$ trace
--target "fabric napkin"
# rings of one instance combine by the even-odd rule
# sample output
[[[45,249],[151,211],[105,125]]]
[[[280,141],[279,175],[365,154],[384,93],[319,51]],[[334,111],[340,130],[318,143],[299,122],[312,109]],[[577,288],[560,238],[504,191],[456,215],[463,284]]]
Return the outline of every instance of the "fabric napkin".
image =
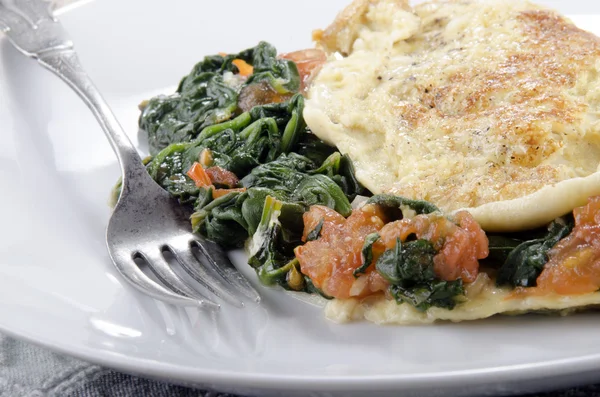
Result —
[[[43,348],[5,336],[0,335],[0,397],[135,397],[139,396],[168,397],[236,397],[231,395],[188,388],[125,374],[52,352]],[[600,397],[600,384],[557,392],[529,395],[526,397]]]
[[[192,389],[124,374],[79,360],[52,352],[43,348],[5,336],[0,335],[0,397],[135,397],[140,396],[147,397],[235,397],[229,395]]]

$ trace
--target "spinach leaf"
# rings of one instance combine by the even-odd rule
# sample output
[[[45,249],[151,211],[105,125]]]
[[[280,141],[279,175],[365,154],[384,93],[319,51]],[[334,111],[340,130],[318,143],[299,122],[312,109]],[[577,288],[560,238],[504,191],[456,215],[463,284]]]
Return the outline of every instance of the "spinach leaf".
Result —
[[[277,59],[277,50],[267,42],[260,42],[256,47],[248,49],[237,54],[208,56],[202,61],[195,65],[191,72],[182,79],[175,93],[167,96],[163,95],[152,98],[144,104],[139,120],[139,128],[147,132],[151,154],[155,154],[173,143],[189,142],[197,138],[204,128],[227,121],[233,117],[238,110],[239,92],[246,86],[259,83],[267,83],[275,91],[281,94],[292,94],[298,91],[300,83],[297,67],[292,61]],[[299,136],[293,127],[303,130],[301,109],[297,109],[290,114],[293,121],[283,132],[283,151],[289,151]],[[230,77],[239,72],[236,66],[232,63],[234,59],[242,59],[253,66],[255,72],[245,80]],[[265,117],[255,117],[255,121]]]
[[[312,241],[317,240],[320,236],[322,228],[324,224],[324,218],[321,218],[313,230],[310,231],[307,236],[307,241]]]
[[[434,212],[439,212],[439,210],[436,206],[429,202],[421,200],[414,200],[399,196],[388,194],[379,194],[373,196],[367,200],[365,204],[376,204],[381,208],[386,216],[388,222],[400,219],[403,217],[402,210],[403,207],[408,208],[416,212],[416,214],[426,214]]]
[[[489,253],[488,257],[483,260],[492,266],[502,264],[504,263],[512,251],[523,242],[523,240],[509,235],[487,234]]]
[[[237,108],[238,91],[227,85],[220,70],[213,70],[209,67],[198,67],[200,73],[192,79],[189,75],[180,86],[178,92],[169,96],[161,95],[150,99],[144,108],[139,119],[139,128],[147,132],[149,146],[152,155],[172,143],[192,141],[204,127],[227,120],[232,116]],[[207,62],[211,66],[215,66],[213,62]]]
[[[147,170],[150,175],[155,181],[183,204],[190,204],[195,202],[201,191],[190,178],[184,175],[193,163],[187,154],[190,145],[183,143],[177,144],[172,144],[157,155],[148,163]]]
[[[248,236],[247,230],[248,226],[246,219],[243,215],[242,210],[242,205],[247,196],[247,193],[233,192],[208,202],[201,197],[199,197],[195,212],[191,216],[192,227],[194,232],[198,232],[219,244],[226,247],[239,247],[244,243]],[[210,189],[202,189],[207,191],[207,195],[211,195]]]
[[[308,206],[317,204],[324,205],[334,209],[344,216],[348,216],[352,210],[349,200],[340,187],[327,175],[309,173],[317,167],[310,159],[295,153],[283,154],[276,160],[256,167],[245,177],[240,181],[244,187],[265,187],[273,190],[283,199],[295,202],[301,202]]]
[[[435,276],[433,259],[437,252],[432,243],[426,240],[420,239],[404,243],[398,238],[394,248],[386,250],[379,258],[376,263],[376,269],[390,284],[389,291],[399,303],[406,302],[412,305],[419,310],[423,311],[433,306],[449,309],[453,309],[458,302],[459,297],[464,294],[462,280],[448,281],[441,280]]]
[[[327,144],[311,133],[300,136],[296,149],[293,151],[308,158],[316,164],[322,164],[330,156],[336,152],[336,148]]]
[[[361,251],[362,257],[362,265],[353,271],[353,277],[357,277],[365,273],[367,268],[372,264],[373,258],[372,246],[380,237],[378,233],[371,233],[365,237],[365,240]]]
[[[249,78],[247,84],[262,82],[267,82],[277,92],[281,94],[297,92],[300,87],[300,80],[298,70],[296,64],[291,61],[283,59],[277,59],[277,52],[275,48],[266,42],[261,42],[258,46],[253,49],[251,63],[254,68],[254,72]],[[250,61],[249,57],[245,60]]]
[[[359,194],[364,194],[365,190],[356,179],[353,164],[347,155],[342,155],[338,152],[334,152],[323,161],[320,167],[310,172],[312,174],[321,174],[326,175],[338,184],[348,199],[351,201]]]
[[[294,256],[293,249],[301,243],[300,239],[302,230],[291,230],[284,225],[281,214],[287,213],[287,218],[300,217],[306,208],[299,205],[280,201],[271,196],[266,196],[260,223],[250,242],[249,252],[250,256],[248,263],[255,268],[261,282],[267,285],[277,284],[291,290],[302,290],[306,287],[304,277],[298,270],[299,264]]]
[[[454,281],[449,281],[435,280],[423,286],[415,286],[407,288],[400,285],[394,285],[390,287],[390,294],[399,302],[406,302],[412,305],[420,311],[424,311],[433,306],[451,310],[459,303],[460,296],[464,295],[463,280],[459,279]]]
[[[548,231],[545,237],[525,241],[517,246],[508,254],[504,263],[498,271],[496,282],[498,286],[508,285],[514,287],[529,287],[536,286],[536,281],[548,260],[548,251],[559,241],[570,233],[574,225],[573,219],[570,215],[569,217],[558,218],[548,225]]]
[[[240,183],[248,189],[244,193],[232,193],[210,202],[202,200],[197,201],[192,219],[193,231],[201,233],[227,247],[241,246],[245,238],[256,234],[268,195],[280,201],[287,210],[280,213],[279,218],[284,227],[282,233],[291,233],[299,242],[303,229],[302,214],[312,205],[316,204],[329,206],[337,211],[348,215],[351,211],[350,203],[338,185],[325,175],[307,173],[312,169],[318,168],[309,159],[294,153],[280,155],[276,160],[255,167]],[[219,232],[224,236],[218,237]],[[238,197],[234,202],[233,197]],[[246,234],[244,238],[243,228]],[[293,207],[294,211],[288,210]],[[231,207],[235,207],[235,212]],[[230,232],[226,233],[231,228]]]
[[[160,185],[184,203],[193,203],[199,195],[199,190],[191,179],[186,176],[186,172],[199,158],[201,152],[205,149],[211,150],[214,165],[227,169],[240,177],[247,175],[254,167],[262,163],[275,160],[283,151],[282,143],[283,135],[287,132],[289,141],[296,141],[306,133],[303,120],[293,117],[301,114],[304,106],[304,99],[299,93],[286,102],[279,104],[277,114],[270,112],[274,117],[259,117],[265,114],[258,109],[244,113],[231,120],[210,126],[202,130],[198,137],[190,142],[174,143],[156,154],[148,166],[148,172]]]

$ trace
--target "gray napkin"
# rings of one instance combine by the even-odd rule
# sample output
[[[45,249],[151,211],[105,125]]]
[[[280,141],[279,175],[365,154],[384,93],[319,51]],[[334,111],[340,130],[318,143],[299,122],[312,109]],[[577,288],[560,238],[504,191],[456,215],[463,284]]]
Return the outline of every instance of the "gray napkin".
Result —
[[[164,397],[170,396],[185,397],[236,397],[231,395],[192,389],[124,374],[50,351],[24,342],[0,335],[0,397],[130,397],[141,396]],[[600,397],[600,384],[557,392],[532,395],[526,397]]]
[[[24,342],[0,335],[0,397],[122,397],[141,396],[164,397],[170,396],[187,397],[226,397],[226,394],[202,391],[150,380],[124,374],[69,357],[54,353],[50,351]]]

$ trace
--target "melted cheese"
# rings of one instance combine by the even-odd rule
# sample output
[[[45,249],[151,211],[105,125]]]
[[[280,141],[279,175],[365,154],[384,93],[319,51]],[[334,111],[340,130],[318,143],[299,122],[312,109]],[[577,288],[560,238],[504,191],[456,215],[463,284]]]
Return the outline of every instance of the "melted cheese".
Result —
[[[429,200],[447,212],[467,207],[485,230],[500,231],[515,230],[540,226],[584,203],[588,196],[600,194],[600,118],[600,41],[594,35],[576,28],[571,22],[555,13],[524,1],[434,1],[411,8],[405,0],[357,0],[321,35],[319,44],[332,55],[313,82],[304,114],[307,124],[321,138],[335,145],[354,160],[358,179],[374,193],[390,192],[412,198]]]

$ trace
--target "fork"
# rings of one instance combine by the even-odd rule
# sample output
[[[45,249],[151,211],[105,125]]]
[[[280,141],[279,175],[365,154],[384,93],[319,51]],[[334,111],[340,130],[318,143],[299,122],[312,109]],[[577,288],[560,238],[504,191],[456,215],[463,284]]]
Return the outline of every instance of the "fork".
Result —
[[[155,299],[180,306],[195,306],[215,310],[221,306],[205,297],[208,292],[237,307],[241,307],[246,299],[258,302],[260,298],[259,294],[237,270],[219,245],[192,233],[188,212],[149,176],[140,157],[106,102],[83,69],[73,48],[73,44],[62,25],[53,17],[51,3],[40,0],[0,0],[0,27],[13,45],[26,56],[33,58],[68,84],[83,100],[97,119],[111,144],[120,164],[122,176],[122,190],[107,227],[106,236],[108,252],[115,266],[123,277],[134,287]],[[137,258],[144,260],[162,285],[144,273],[136,263]],[[171,253],[183,269],[184,273],[174,271],[165,255],[167,251]],[[192,247],[197,247],[203,262],[193,252]],[[192,278],[181,277],[186,273]]]

